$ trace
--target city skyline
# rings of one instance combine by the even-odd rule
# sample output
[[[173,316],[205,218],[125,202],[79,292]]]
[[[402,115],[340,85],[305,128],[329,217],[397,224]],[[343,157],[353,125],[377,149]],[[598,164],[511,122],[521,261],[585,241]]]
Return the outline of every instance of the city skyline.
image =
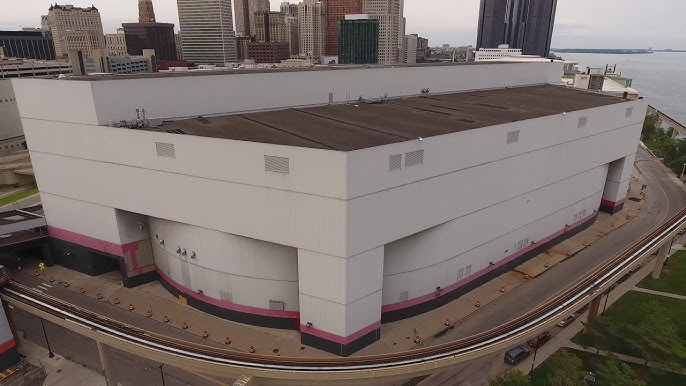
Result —
[[[659,0],[660,7],[645,7],[645,3],[634,0],[620,2],[616,0],[599,3],[592,0],[559,0],[552,46],[558,48],[642,48],[652,46],[656,48],[686,48],[686,37],[680,31],[680,24],[676,18],[686,11],[686,4],[679,0]],[[406,33],[415,33],[428,37],[432,46],[448,43],[455,45],[476,44],[479,0],[457,2],[450,0],[436,0],[429,2],[417,0],[405,0],[405,16],[407,20]],[[115,3],[103,0],[70,0],[63,3],[78,6],[94,5],[100,9],[105,33],[112,33],[124,22],[137,22],[137,0],[120,0]],[[14,6],[0,21],[0,29],[7,30],[40,26],[40,15],[46,14],[50,3],[42,0],[27,0]],[[175,23],[177,30],[179,25],[175,1],[157,0],[155,6],[158,21]],[[271,10],[278,10],[281,0],[270,0]],[[650,25],[650,28],[640,28],[641,25]],[[591,7],[595,12],[588,12]],[[611,19],[606,15],[614,15]]]

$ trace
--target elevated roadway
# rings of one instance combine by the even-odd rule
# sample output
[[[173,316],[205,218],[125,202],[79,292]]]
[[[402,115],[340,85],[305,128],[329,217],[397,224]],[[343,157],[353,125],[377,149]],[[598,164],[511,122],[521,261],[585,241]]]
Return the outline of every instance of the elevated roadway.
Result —
[[[659,125],[660,127],[663,123],[675,129],[677,133],[683,136],[686,136],[686,126],[680,123],[668,115],[652,106],[648,105],[648,115],[656,115],[658,119]]]

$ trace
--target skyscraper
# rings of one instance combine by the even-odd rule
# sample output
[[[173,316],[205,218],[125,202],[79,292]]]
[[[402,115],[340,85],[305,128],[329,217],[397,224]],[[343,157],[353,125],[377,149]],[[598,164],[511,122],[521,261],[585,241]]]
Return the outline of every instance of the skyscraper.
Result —
[[[557,0],[481,0],[480,7],[480,14],[478,26],[477,48],[494,48],[501,44],[508,44],[513,48],[522,49],[523,54],[546,57],[549,55]]]
[[[258,12],[263,12],[270,11],[270,5],[269,0],[234,0],[234,6],[236,26],[236,36],[254,36],[256,29],[254,15]]]
[[[321,1],[315,0],[303,0],[298,6],[298,20],[300,36],[300,54],[315,58],[320,57],[324,54],[324,24],[323,9]]]
[[[338,55],[339,51],[339,22],[344,19],[346,14],[362,14],[363,10],[363,0],[322,0],[323,10],[325,17],[325,55]]]
[[[236,44],[233,23],[231,0],[177,0],[183,54],[184,60],[198,64],[214,64],[223,65],[228,62],[236,62]]]
[[[364,0],[364,13],[371,16],[379,21],[379,50],[378,61],[382,64],[393,64],[398,63],[402,60],[404,40],[404,19],[403,14],[404,0]]]
[[[339,41],[339,64],[374,64],[378,62],[379,21],[366,15],[346,15],[344,20],[339,20],[339,28],[340,32]]]
[[[143,50],[150,49],[155,50],[155,55],[158,60],[178,60],[174,30],[174,24],[170,23],[161,23],[155,22],[155,15],[152,0],[139,0],[139,23],[122,23],[126,49],[129,55],[143,55]]]
[[[139,0],[138,4],[139,12],[139,22],[142,23],[151,22],[155,22],[155,15],[152,0]]]
[[[297,17],[298,11],[298,5],[294,3],[291,3],[287,1],[280,3],[280,12],[284,13],[284,14],[292,16]]]
[[[84,56],[90,57],[93,50],[101,50],[105,49],[105,42],[101,19],[98,9],[93,6],[84,8],[76,7],[72,5],[61,5],[55,4],[49,7],[48,18],[48,23],[53,36],[56,57],[60,58],[67,57],[69,51],[82,51]]]

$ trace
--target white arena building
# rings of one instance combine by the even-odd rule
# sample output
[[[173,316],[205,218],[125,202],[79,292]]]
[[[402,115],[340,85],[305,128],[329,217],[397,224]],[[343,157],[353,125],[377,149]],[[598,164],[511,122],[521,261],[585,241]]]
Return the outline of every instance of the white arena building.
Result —
[[[192,306],[223,317],[253,324],[301,330],[302,343],[346,356],[378,339],[381,323],[396,320],[440,306],[593,223],[598,210],[620,211],[626,194],[647,103],[559,86],[563,62],[493,63],[218,72],[12,80],[48,224],[55,262],[92,274],[121,269],[124,284],[131,287],[154,279]],[[138,109],[145,109],[149,125],[141,128],[117,127],[122,122],[131,127]]]

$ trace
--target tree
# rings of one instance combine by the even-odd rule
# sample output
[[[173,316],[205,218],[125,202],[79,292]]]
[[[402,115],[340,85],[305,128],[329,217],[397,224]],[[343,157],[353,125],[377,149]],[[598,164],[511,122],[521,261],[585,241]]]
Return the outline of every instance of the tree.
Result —
[[[530,386],[532,383],[530,377],[521,371],[516,369],[512,369],[495,378],[490,380],[487,386]]]
[[[583,365],[581,359],[572,353],[564,349],[558,351],[546,360],[542,366],[540,373],[547,374],[546,384],[552,386],[584,386],[583,377],[584,373],[582,369]]]
[[[635,379],[635,373],[628,364],[612,359],[610,359],[597,368],[597,377],[600,382],[599,383],[606,386],[646,386],[646,383],[639,379]]]
[[[647,361],[654,361],[665,365],[667,369],[676,372],[681,372],[686,370],[686,343],[679,335],[676,327],[671,319],[665,315],[664,310],[659,310],[656,312],[645,314],[645,319],[638,324],[626,326],[626,334],[624,338],[627,344],[641,354],[642,358]]]

